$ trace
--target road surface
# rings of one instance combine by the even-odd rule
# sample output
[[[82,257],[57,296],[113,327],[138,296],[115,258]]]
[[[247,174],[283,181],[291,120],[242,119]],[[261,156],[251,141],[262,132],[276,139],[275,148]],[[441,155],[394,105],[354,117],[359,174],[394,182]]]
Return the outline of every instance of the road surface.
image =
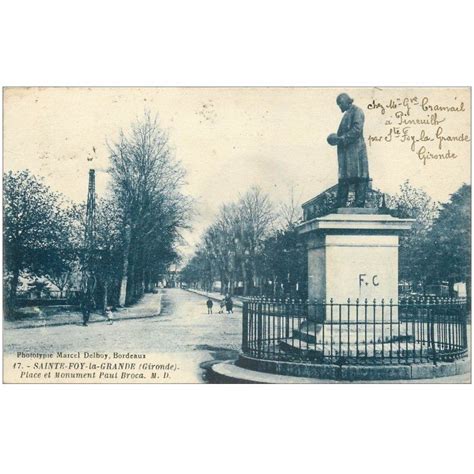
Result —
[[[20,351],[31,352],[82,351],[152,353],[163,354],[163,360],[178,361],[181,367],[179,382],[203,382],[204,371],[200,366],[207,361],[236,358],[241,342],[241,310],[237,307],[232,315],[222,314],[208,315],[205,297],[179,289],[168,289],[164,291],[161,315],[157,316],[121,321],[116,321],[112,326],[104,322],[98,322],[85,327],[78,324],[48,327],[21,329],[4,328],[4,351],[8,353]],[[144,300],[133,308],[135,313],[142,311],[146,314],[157,295],[147,295]],[[215,303],[213,312],[217,313],[218,308]]]

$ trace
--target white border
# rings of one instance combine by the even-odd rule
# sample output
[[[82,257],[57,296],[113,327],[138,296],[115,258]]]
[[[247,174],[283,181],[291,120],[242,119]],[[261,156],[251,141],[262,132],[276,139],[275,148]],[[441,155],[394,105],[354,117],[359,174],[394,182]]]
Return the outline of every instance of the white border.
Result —
[[[106,472],[299,472],[311,470],[338,472],[454,472],[469,469],[473,419],[472,386],[315,385],[307,386],[1,386],[2,466],[5,472],[63,473]],[[467,2],[334,2],[270,1],[208,2],[84,1],[74,2],[46,1],[38,2],[7,2],[2,8],[0,68],[3,85],[401,85],[472,85],[472,27]]]

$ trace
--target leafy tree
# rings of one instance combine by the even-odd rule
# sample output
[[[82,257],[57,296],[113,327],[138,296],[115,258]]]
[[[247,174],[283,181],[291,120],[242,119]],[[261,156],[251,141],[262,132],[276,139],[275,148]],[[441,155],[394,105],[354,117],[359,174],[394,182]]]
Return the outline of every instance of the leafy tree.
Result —
[[[265,283],[272,281],[271,288],[268,288],[266,284],[265,293],[274,297],[281,296],[302,297],[306,297],[307,271],[307,254],[304,246],[300,245],[300,240],[295,226],[290,224],[286,229],[279,229],[265,241],[263,254],[264,256],[262,264],[265,277]]]
[[[44,271],[45,277],[53,284],[57,287],[60,293],[60,297],[63,297],[65,291],[69,286],[72,274],[76,266],[76,257],[77,253],[75,250],[68,248],[58,247],[50,252],[50,257],[48,260],[48,264]]]
[[[181,272],[180,279],[189,285],[194,288],[204,289],[206,291],[211,291],[214,279],[214,275],[212,269],[212,261],[206,253],[204,249],[200,246]]]
[[[85,204],[68,203],[70,204],[62,210],[62,221],[63,231],[57,235],[57,239],[54,246],[49,248],[48,253],[47,264],[37,268],[37,272],[45,276],[51,283],[57,287],[62,298],[66,289],[71,285],[75,275],[79,272],[84,243],[84,234]]]
[[[454,283],[460,281],[467,282],[468,291],[470,292],[471,254],[471,185],[463,184],[451,197],[449,201],[442,205],[439,213],[428,235],[428,242],[425,253],[428,264],[428,272],[432,281],[437,282],[448,281],[450,285],[450,291],[452,295]]]
[[[68,237],[68,219],[63,206],[63,200],[60,194],[52,192],[50,188],[44,184],[41,179],[31,174],[29,170],[15,172],[10,171],[4,174],[4,243],[5,269],[10,285],[8,299],[10,307],[14,305],[16,297],[20,271],[43,274],[60,264],[58,255],[63,251],[63,246]]]
[[[400,279],[412,282],[426,284],[428,273],[428,267],[430,256],[425,252],[429,241],[428,235],[431,229],[434,219],[438,212],[438,203],[434,202],[430,196],[422,189],[412,186],[407,179],[400,187],[399,193],[392,197],[388,196],[388,207],[394,210],[393,214],[398,217],[403,218],[413,218],[414,222],[411,229],[407,234],[400,237],[399,260],[399,271]]]

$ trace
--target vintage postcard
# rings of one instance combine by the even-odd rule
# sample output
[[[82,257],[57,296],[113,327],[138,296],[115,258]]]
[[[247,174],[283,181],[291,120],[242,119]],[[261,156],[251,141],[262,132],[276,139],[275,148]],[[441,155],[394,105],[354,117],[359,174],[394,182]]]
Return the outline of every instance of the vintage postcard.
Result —
[[[471,91],[470,87],[221,88],[7,87],[3,89],[3,383],[375,383],[471,383]]]

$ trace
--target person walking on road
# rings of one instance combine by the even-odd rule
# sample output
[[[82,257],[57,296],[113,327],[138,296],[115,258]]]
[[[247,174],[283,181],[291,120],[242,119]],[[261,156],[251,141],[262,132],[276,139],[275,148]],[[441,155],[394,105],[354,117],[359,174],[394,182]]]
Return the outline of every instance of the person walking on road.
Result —
[[[206,303],[207,305],[208,310],[208,314],[213,314],[212,310],[213,306],[213,302],[211,298],[209,297]]]
[[[227,314],[233,313],[233,302],[231,297],[229,295],[226,300],[226,305],[225,303]]]

